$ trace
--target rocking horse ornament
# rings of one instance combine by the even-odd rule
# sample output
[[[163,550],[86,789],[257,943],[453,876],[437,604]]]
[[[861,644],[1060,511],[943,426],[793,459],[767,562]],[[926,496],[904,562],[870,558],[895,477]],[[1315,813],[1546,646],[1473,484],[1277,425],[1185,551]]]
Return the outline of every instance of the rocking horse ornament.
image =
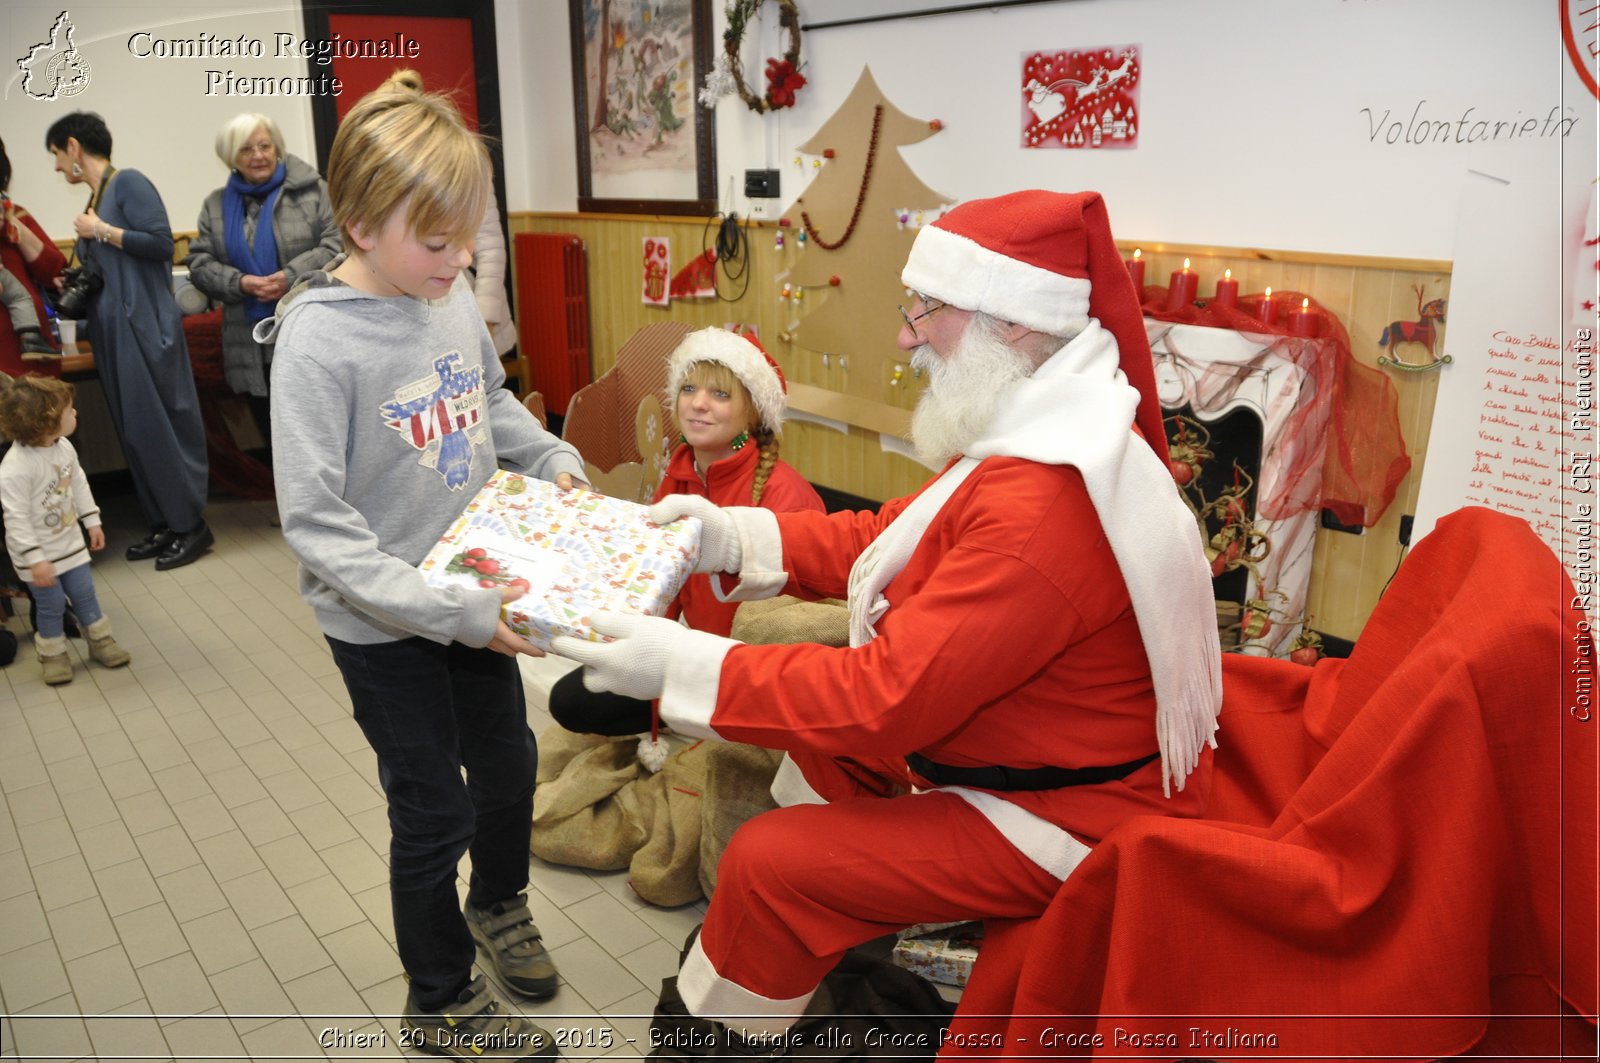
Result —
[[[1437,334],[1436,324],[1444,324],[1446,303],[1443,298],[1424,302],[1424,288],[1414,285],[1418,307],[1418,321],[1393,321],[1384,330],[1378,342],[1380,346],[1387,348],[1387,355],[1378,357],[1378,364],[1406,372],[1424,372],[1436,370],[1454,360],[1449,354],[1436,358],[1434,351]],[[1420,343],[1431,361],[1420,363],[1407,362],[1395,357],[1395,348],[1402,343]]]

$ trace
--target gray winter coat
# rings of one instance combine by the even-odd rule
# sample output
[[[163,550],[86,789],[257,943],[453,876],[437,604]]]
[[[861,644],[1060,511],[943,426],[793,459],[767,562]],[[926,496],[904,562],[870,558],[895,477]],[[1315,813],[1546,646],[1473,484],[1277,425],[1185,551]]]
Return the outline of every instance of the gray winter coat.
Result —
[[[223,354],[226,379],[233,392],[267,396],[271,345],[256,344],[251,334],[253,324],[246,320],[244,306],[247,297],[240,287],[242,271],[229,263],[223,221],[223,187],[208,195],[198,218],[198,235],[191,241],[186,261],[192,282],[201,291],[223,305]],[[342,239],[333,219],[326,184],[311,166],[292,155],[285,155],[285,181],[273,213],[273,228],[279,255],[279,264],[291,287],[299,276],[321,268],[342,250]]]

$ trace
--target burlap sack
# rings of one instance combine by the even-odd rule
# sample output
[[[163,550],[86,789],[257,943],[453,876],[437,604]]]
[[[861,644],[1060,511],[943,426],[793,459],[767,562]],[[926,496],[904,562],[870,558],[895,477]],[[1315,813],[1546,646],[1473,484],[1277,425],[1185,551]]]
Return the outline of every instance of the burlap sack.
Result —
[[[848,610],[843,601],[832,599],[809,602],[789,595],[775,598],[741,603],[732,623],[731,637],[747,644],[780,644],[813,643],[837,647],[848,645]]]
[[[576,734],[555,725],[539,736],[539,761],[530,852],[549,862],[598,870],[615,870],[628,867],[634,853],[645,843],[647,819],[631,786],[645,771],[636,758],[637,738],[630,736],[615,738]]]
[[[715,888],[717,864],[737,828],[760,813],[777,807],[770,794],[770,787],[783,753],[751,745],[718,743],[710,745],[706,758],[702,808],[702,822],[699,842],[698,879],[700,888],[708,899]]]
[[[746,745],[702,742],[674,752],[661,772],[652,775],[637,761],[637,736],[611,738],[575,734],[555,725],[539,737],[540,759],[530,850],[549,862],[598,870],[629,869],[629,882],[642,899],[661,906],[679,906],[709,895],[714,885],[716,864],[736,828],[757,813],[776,807],[768,792],[782,754]],[[791,596],[742,604],[734,620],[733,637],[751,643],[813,642],[840,647],[848,643],[848,613],[838,601],[805,602]]]
[[[632,786],[646,817],[646,839],[629,864],[629,883],[636,893],[649,903],[671,908],[702,899],[699,875],[703,809],[707,757],[720,743],[702,741],[674,753],[660,773],[642,778]]]

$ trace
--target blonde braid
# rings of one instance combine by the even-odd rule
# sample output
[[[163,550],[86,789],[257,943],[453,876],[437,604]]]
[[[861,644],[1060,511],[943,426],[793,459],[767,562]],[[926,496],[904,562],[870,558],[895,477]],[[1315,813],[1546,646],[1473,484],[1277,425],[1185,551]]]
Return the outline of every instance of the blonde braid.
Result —
[[[753,430],[752,434],[760,449],[760,455],[752,484],[752,505],[759,505],[767,481],[778,460],[779,452],[779,442],[776,436],[770,429],[760,427]]]

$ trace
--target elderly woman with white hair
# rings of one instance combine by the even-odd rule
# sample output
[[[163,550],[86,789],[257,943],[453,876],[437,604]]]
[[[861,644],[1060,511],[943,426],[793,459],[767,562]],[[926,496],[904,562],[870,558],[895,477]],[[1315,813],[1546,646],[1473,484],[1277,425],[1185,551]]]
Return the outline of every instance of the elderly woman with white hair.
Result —
[[[223,305],[223,358],[226,381],[235,393],[245,396],[270,452],[269,375],[271,345],[256,342],[251,332],[257,322],[273,315],[277,301],[301,274],[321,268],[343,249],[338,228],[334,223],[326,184],[312,166],[285,151],[282,133],[272,117],[244,112],[227,121],[216,136],[216,156],[232,171],[226,183],[207,197],[198,218],[198,235],[190,244],[186,261],[194,287]]]

